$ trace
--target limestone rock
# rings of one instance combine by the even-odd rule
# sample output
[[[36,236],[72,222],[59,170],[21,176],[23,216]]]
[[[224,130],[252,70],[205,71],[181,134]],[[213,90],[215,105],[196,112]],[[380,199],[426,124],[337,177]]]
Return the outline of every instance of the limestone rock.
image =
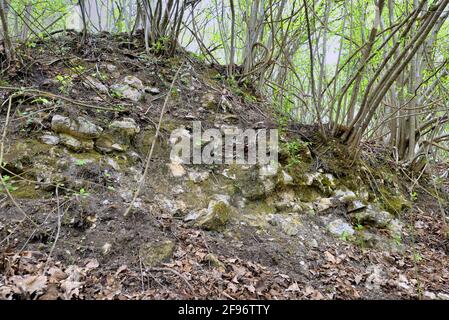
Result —
[[[123,190],[120,194],[121,198],[126,202],[128,203],[132,201],[133,196],[133,192],[130,190]]]
[[[401,238],[402,234],[403,224],[397,219],[393,219],[388,225],[387,227],[391,236],[396,239],[399,238]]]
[[[127,84],[116,84],[111,86],[111,90],[117,95],[135,102],[139,102],[143,97],[143,92],[136,88],[132,87]]]
[[[101,82],[95,78],[91,76],[87,76],[86,79],[88,81],[84,82],[84,83],[87,88],[89,88],[93,86],[95,89],[101,93],[108,93],[108,88]]]
[[[254,200],[262,198],[266,196],[266,187],[260,179],[257,171],[253,167],[249,170],[243,170],[240,172],[234,172],[229,174],[234,174],[236,179],[235,182],[236,187],[241,191],[243,197],[247,198],[251,200]]]
[[[279,165],[276,163],[270,163],[263,166],[259,169],[259,175],[262,180],[267,179],[273,177],[277,175]]]
[[[356,199],[352,199],[348,204],[347,210],[348,212],[349,213],[361,210],[366,208],[367,206],[362,200]]]
[[[322,212],[330,208],[334,205],[333,202],[334,198],[320,198],[319,200],[315,202],[316,207],[318,212]]]
[[[305,185],[310,186],[312,186],[316,188],[322,192],[328,195],[332,194],[333,190],[336,188],[335,179],[332,174],[326,174],[319,172],[314,172],[312,173],[307,173],[304,175],[305,181]]]
[[[382,241],[386,240],[373,233],[367,230],[363,230],[357,234],[357,238],[362,247],[369,248],[374,248],[378,246]]]
[[[270,164],[263,166],[258,170],[256,166],[242,167],[236,172],[229,172],[223,173],[232,179],[235,175],[235,185],[241,192],[244,197],[253,200],[264,198],[272,193],[275,189],[277,182],[277,174],[278,166],[275,164]]]
[[[263,178],[262,183],[264,187],[264,191],[265,195],[267,195],[271,193],[275,190],[276,184],[274,180],[272,179],[264,179]]]
[[[230,217],[231,209],[225,202],[212,200],[209,204],[207,211],[200,217],[198,219],[196,224],[200,227],[206,230],[215,231],[223,231],[227,224]]]
[[[112,246],[110,243],[106,242],[102,247],[102,254],[104,255],[108,255],[110,253]]]
[[[130,75],[129,75],[124,78],[123,83],[130,86],[131,87],[139,90],[143,90],[144,88],[144,86],[141,80],[134,76]]]
[[[232,180],[236,180],[236,174],[231,172],[229,168],[228,170],[227,168],[225,169],[220,173],[225,177]]]
[[[348,189],[344,188],[345,189],[338,189],[334,190],[333,195],[333,197],[337,198],[342,202],[347,202],[352,200],[356,198],[356,194],[352,191]]]
[[[327,228],[332,235],[339,237],[341,237],[345,235],[354,235],[355,232],[351,225],[341,219],[335,219],[327,225]]]
[[[380,265],[371,265],[366,268],[366,269],[365,273],[369,275],[368,276],[365,282],[365,287],[370,290],[375,289],[379,289],[382,284],[386,283],[387,279],[387,275],[382,266]]]
[[[177,157],[170,158],[172,149],[160,136],[157,139],[155,136],[155,129],[144,129],[139,132],[132,140],[132,144],[135,149],[138,153],[142,159],[145,159],[154,141],[153,157],[163,158],[171,161],[174,163],[183,163],[182,159]]]
[[[49,134],[44,134],[46,135],[41,136],[41,139],[42,143],[49,145],[55,145],[59,144],[60,140],[61,139],[57,136]]]
[[[294,185],[293,184],[293,178],[287,173],[283,170],[282,171],[282,184],[286,186]]]
[[[449,300],[449,294],[441,292],[440,291],[437,295],[438,299],[443,300]]]
[[[156,95],[161,93],[160,89],[156,87],[145,87],[144,91],[153,95]]]
[[[197,220],[199,217],[207,214],[207,209],[203,209],[201,210],[196,210],[192,211],[185,216],[183,220],[184,222],[188,222]]]
[[[120,171],[121,169],[119,164],[113,159],[109,157],[107,157],[107,159],[106,163],[116,171]]]
[[[305,180],[305,184],[308,186],[312,186],[312,185],[317,179],[320,175],[320,173],[319,172],[316,172],[312,173],[305,173],[304,176]]]
[[[110,125],[110,129],[111,129],[116,133],[122,136],[131,137],[140,132],[140,128],[137,124],[134,119],[130,118],[124,118],[121,120],[117,120],[113,121]]]
[[[94,147],[94,142],[91,140],[76,138],[70,135],[66,134],[60,134],[60,143],[73,150],[74,151],[78,152],[89,151],[93,149]]]
[[[121,145],[115,142],[113,137],[109,134],[102,134],[95,142],[95,146],[99,151],[103,152],[124,151],[127,147],[128,146]]]
[[[298,222],[293,219],[292,217],[276,214],[272,216],[272,217],[269,221],[269,223],[275,226],[278,226],[282,231],[284,233],[289,236],[293,236],[297,235],[299,231],[298,226]]]
[[[386,211],[381,210],[373,207],[369,205],[365,210],[354,213],[354,218],[356,222],[363,225],[367,225],[378,228],[386,228],[393,219],[392,215]]]
[[[134,119],[130,118],[122,118],[124,119],[114,121],[110,124],[108,129],[96,140],[95,145],[97,149],[103,152],[122,151],[126,151],[131,143],[132,138],[138,133],[140,132],[140,128],[137,124]]]
[[[73,137],[85,139],[94,139],[99,137],[103,131],[103,129],[83,117],[80,116],[76,119],[72,119],[59,115],[55,115],[52,119],[51,124],[52,130],[55,132],[73,136]]]
[[[286,210],[288,210],[294,207],[296,203],[295,202],[295,195],[293,190],[289,190],[278,194],[279,201],[278,199],[274,204],[277,210],[281,211]]]
[[[204,181],[208,179],[210,174],[208,173],[210,172],[205,171],[203,172],[193,171],[188,173],[189,179],[194,182],[197,183]]]
[[[305,202],[301,202],[299,205],[301,209],[301,212],[307,214],[311,215],[315,214],[315,209],[313,204],[311,203]]]
[[[163,262],[168,260],[172,255],[174,250],[175,244],[170,240],[166,240],[164,241],[144,244],[140,247],[139,252],[139,256],[142,262],[146,267],[151,268]]]
[[[161,202],[161,207],[167,211],[174,216],[177,215],[182,215],[186,212],[187,208],[187,205],[181,200],[175,200],[163,199]]]
[[[116,66],[112,64],[106,64],[106,66],[105,66],[108,72],[112,72],[110,73],[117,71],[117,66]]]
[[[227,205],[229,205],[231,200],[231,197],[229,195],[223,194],[215,194],[212,196],[212,200],[214,200],[218,202],[223,202]]]
[[[178,163],[171,163],[168,165],[171,172],[174,177],[183,177],[186,173],[186,171],[182,165]]]

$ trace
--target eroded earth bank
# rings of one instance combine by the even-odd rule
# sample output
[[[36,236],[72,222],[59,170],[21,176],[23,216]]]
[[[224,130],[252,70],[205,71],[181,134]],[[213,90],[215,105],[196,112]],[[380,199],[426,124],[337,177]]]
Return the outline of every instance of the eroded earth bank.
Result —
[[[367,141],[358,155],[354,155],[336,140],[323,140],[316,127],[274,122],[276,112],[264,98],[256,95],[251,88],[226,81],[222,68],[207,65],[184,51],[169,59],[143,53],[142,44],[107,35],[92,37],[90,45],[79,49],[72,34],[40,43],[34,48],[23,48],[25,60],[20,67],[12,67],[0,81],[2,148],[2,182],[0,198],[0,299],[57,299],[87,298],[104,299],[155,298],[290,299],[449,298],[449,231],[446,227],[448,208],[448,180],[440,175],[448,168],[427,168],[425,172],[396,164],[389,151]],[[186,165],[169,161],[172,130],[191,140],[193,120],[200,120],[204,129],[217,128],[224,134],[234,128],[278,128],[280,133],[279,165]],[[134,200],[134,194],[144,173],[149,151],[155,145],[142,188]],[[155,140],[156,129],[165,103],[159,137]]]

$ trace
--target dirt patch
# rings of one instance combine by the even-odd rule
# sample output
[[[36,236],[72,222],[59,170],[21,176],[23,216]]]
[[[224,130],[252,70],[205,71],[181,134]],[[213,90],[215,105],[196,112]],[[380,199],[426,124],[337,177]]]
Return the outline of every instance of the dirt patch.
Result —
[[[229,195],[229,203],[237,208],[244,201],[241,188],[254,188],[256,183],[239,183],[243,173],[236,170],[234,179],[225,175],[223,166],[190,166],[185,168],[188,178],[173,177],[169,168],[167,142],[172,131],[182,126],[190,133],[192,120],[201,120],[205,128],[236,125],[242,128],[275,128],[273,109],[249,88],[236,86],[226,81],[221,69],[208,66],[184,53],[170,59],[145,54],[142,44],[137,41],[124,46],[122,38],[104,34],[89,40],[91,44],[80,51],[76,45],[76,35],[69,35],[38,44],[37,48],[24,48],[32,64],[25,63],[7,81],[7,88],[0,90],[3,100],[16,91],[5,143],[5,165],[1,175],[9,177],[7,188],[17,201],[12,202],[5,191],[0,194],[0,242],[1,253],[0,297],[7,299],[30,299],[81,298],[114,299],[155,298],[294,299],[445,298],[449,292],[448,229],[444,227],[448,210],[447,201],[441,195],[447,186],[445,181],[435,187],[429,172],[411,191],[409,182],[390,158],[389,151],[367,142],[356,162],[349,162],[350,154],[338,141],[324,142],[313,126],[290,125],[284,128],[287,152],[280,159],[282,165],[292,176],[293,186],[276,180],[276,195],[267,195],[266,186],[259,181],[249,209],[236,210],[246,219],[226,216],[226,227],[220,232],[203,230],[184,219],[188,214],[206,208],[214,196]],[[140,131],[128,141],[127,150],[78,152],[59,144],[44,144],[41,135],[52,135],[51,120],[55,114],[74,119],[85,117],[107,130],[112,121],[132,117]],[[346,204],[330,205],[321,211],[308,208],[294,209],[291,203],[279,203],[288,195],[301,198],[312,206],[317,196],[328,199],[341,186],[357,189],[366,188],[366,200],[377,204],[402,222],[402,237],[392,240],[389,230],[371,230],[365,226],[357,226],[348,215]],[[142,172],[162,106],[168,94],[170,101],[145,183],[130,215],[124,216]],[[108,88],[123,81],[124,76],[133,76],[142,82],[142,88],[129,87],[130,92],[143,96],[135,101],[111,91],[104,91],[97,81]],[[147,267],[142,259],[141,248],[150,248],[159,243],[170,243],[170,248],[154,266]],[[339,238],[328,233],[328,223],[341,218],[359,229],[352,238],[345,234]],[[356,236],[363,231],[373,232],[375,239],[388,239],[394,245],[370,248]],[[172,93],[168,89],[181,65],[180,76]],[[5,124],[6,112],[2,108],[0,121]],[[19,87],[38,89],[17,93]],[[438,174],[448,169],[436,168]],[[277,214],[278,220],[269,218]]]

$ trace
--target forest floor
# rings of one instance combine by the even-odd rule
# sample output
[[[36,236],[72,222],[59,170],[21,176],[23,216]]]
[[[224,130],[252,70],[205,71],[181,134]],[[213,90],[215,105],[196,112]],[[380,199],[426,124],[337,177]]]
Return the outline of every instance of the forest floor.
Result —
[[[364,143],[362,154],[367,170],[380,171],[367,180],[361,178],[363,170],[348,173],[354,165],[333,149],[333,143],[323,142],[313,126],[288,125],[284,129],[286,143],[298,139],[307,142],[308,160],[294,165],[307,167],[307,174],[335,176],[335,187],[321,184],[278,186],[269,194],[248,201],[244,193],[255,186],[239,184],[239,177],[229,178],[224,167],[199,165],[188,167],[167,166],[167,143],[172,130],[200,119],[204,128],[237,125],[244,128],[274,128],[276,113],[263,97],[256,96],[251,87],[226,81],[223,67],[208,65],[182,51],[173,58],[144,53],[141,43],[105,34],[89,38],[88,46],[77,46],[78,35],[70,34],[22,47],[18,64],[7,66],[0,79],[1,120],[3,183],[0,194],[0,299],[449,299],[449,261],[448,196],[447,165],[431,167],[417,180],[401,165],[391,160],[388,150],[370,143]],[[360,180],[365,182],[352,194],[367,193],[365,202],[380,206],[379,189],[395,190],[409,202],[390,213],[401,224],[400,235],[392,236],[391,229],[353,222],[346,203],[319,209],[327,199],[337,199],[338,190],[351,186],[357,189]],[[223,226],[204,227],[185,218],[205,208],[216,195],[229,195],[229,200],[219,200],[239,213]],[[55,115],[76,119],[88,119],[92,130],[102,126],[103,134],[93,139],[57,131]],[[160,114],[167,100],[160,133],[144,184],[137,201],[132,201],[132,192],[143,173]],[[111,128],[115,120],[135,124],[135,136],[117,138]],[[302,199],[291,201],[302,206],[298,214],[279,207],[278,203],[290,195],[290,191]],[[329,232],[329,222],[343,220],[352,232],[337,237]],[[104,131],[120,142],[118,146],[104,138]],[[302,198],[306,192],[313,192],[313,200]],[[130,215],[123,216],[129,206],[133,208]]]

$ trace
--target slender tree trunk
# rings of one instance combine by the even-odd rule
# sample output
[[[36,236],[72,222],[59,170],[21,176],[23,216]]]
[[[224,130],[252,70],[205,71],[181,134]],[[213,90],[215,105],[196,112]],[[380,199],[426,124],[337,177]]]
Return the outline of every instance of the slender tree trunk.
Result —
[[[2,28],[2,33],[4,41],[6,56],[8,61],[10,62],[15,59],[15,54],[13,45],[10,38],[8,27],[8,25],[6,9],[9,4],[8,5],[8,0],[4,0],[2,1],[4,2],[0,1],[0,17]]]

